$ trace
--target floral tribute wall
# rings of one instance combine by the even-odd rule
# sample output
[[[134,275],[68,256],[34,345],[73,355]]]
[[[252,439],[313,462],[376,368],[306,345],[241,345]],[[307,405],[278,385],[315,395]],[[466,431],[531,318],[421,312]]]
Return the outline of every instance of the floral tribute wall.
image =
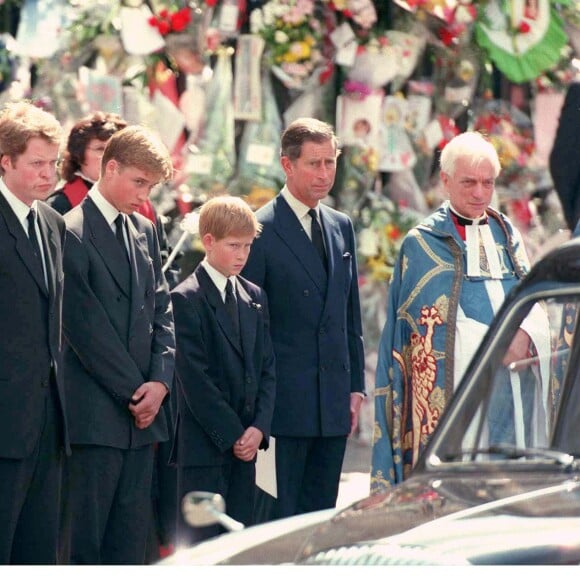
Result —
[[[555,211],[539,211],[551,201],[548,157],[566,87],[577,78],[576,57],[580,52],[580,2],[574,0],[133,0],[5,0],[0,3],[0,100],[29,97],[53,111],[66,126],[96,108],[119,113],[130,121],[156,127],[171,150],[177,169],[175,183],[157,199],[162,213],[176,207],[175,222],[209,196],[225,191],[245,197],[255,209],[273,197],[285,180],[278,162],[279,137],[284,127],[295,118],[312,115],[334,124],[342,145],[337,182],[327,202],[351,214],[359,237],[360,277],[369,363],[383,323],[386,289],[403,235],[442,200],[437,168],[439,150],[454,134],[471,128],[486,132],[498,147],[503,167],[496,203],[519,223],[533,256],[562,224]]]

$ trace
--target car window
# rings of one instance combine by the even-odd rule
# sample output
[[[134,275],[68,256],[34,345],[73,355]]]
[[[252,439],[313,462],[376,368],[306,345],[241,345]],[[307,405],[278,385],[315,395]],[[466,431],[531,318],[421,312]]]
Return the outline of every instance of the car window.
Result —
[[[442,438],[441,451],[437,452],[438,459],[443,461],[482,462],[514,460],[550,460],[556,457],[541,450],[549,450],[578,455],[579,428],[569,425],[559,425],[560,435],[567,431],[569,436],[558,436],[559,443],[554,443],[554,436],[559,418],[559,410],[563,395],[568,390],[580,390],[580,380],[577,376],[580,363],[577,334],[577,322],[580,300],[569,296],[544,299],[533,304],[523,319],[513,316],[517,323],[507,324],[494,342],[477,374],[471,388],[477,392],[466,398],[464,413],[459,414],[463,423],[461,431],[455,430],[453,437]],[[573,399],[567,393],[566,400],[580,401],[580,393]]]

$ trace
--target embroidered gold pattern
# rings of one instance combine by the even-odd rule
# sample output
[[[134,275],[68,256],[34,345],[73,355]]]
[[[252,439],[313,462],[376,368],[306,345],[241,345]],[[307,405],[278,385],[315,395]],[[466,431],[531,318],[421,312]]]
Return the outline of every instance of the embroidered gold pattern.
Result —
[[[423,436],[428,437],[434,430],[440,415],[439,410],[431,406],[429,398],[435,384],[437,375],[437,364],[432,352],[433,348],[432,340],[435,326],[444,324],[435,306],[428,307],[426,306],[421,309],[421,316],[418,321],[420,325],[425,326],[426,330],[424,337],[417,333],[411,334],[411,357],[412,375],[411,382],[413,391],[412,396],[412,427],[413,467],[419,454],[420,443]]]

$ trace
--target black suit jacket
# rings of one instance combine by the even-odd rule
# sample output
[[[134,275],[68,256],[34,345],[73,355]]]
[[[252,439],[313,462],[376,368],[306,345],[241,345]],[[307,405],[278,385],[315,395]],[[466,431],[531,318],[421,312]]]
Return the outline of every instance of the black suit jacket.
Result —
[[[176,378],[178,386],[178,416],[176,430],[176,445],[172,459],[182,466],[205,466],[222,464],[232,457],[231,448],[247,427],[254,426],[265,435],[260,447],[267,448],[275,394],[275,363],[269,331],[269,320],[267,298],[262,290],[241,277],[237,277],[238,299],[240,318],[241,346],[233,337],[233,329],[220,293],[201,264],[192,274],[172,291],[176,325]]]
[[[580,145],[580,81],[570,85],[561,111],[557,130],[549,161],[550,170],[555,189],[560,199],[564,215],[569,229],[574,230],[580,218],[580,163],[578,157],[578,152]]]
[[[161,262],[157,237],[151,222],[140,214],[133,214],[129,220],[131,267],[127,263],[123,251],[109,225],[91,198],[87,197],[81,204],[66,214],[67,240],[64,257],[65,284],[63,318],[65,338],[65,383],[67,392],[71,442],[75,444],[91,444],[126,449],[168,439],[168,430],[164,412],[160,412],[151,426],[144,430],[136,428],[128,404],[134,391],[145,381],[160,381],[171,387],[174,370],[174,326],[168,286],[161,270]]]
[[[254,242],[243,275],[265,290],[270,305],[271,333],[276,359],[277,380],[275,408],[272,425],[272,435],[294,437],[341,436],[350,433],[350,393],[364,391],[364,359],[355,239],[352,223],[347,215],[321,204],[320,212],[328,258],[328,276],[313,245],[296,216],[282,195],[275,198],[256,213],[264,229]]]
[[[34,257],[31,244],[22,226],[3,195],[0,195],[0,321],[2,328],[0,336],[0,458],[24,458],[31,453],[41,434],[47,387],[51,388],[51,365],[54,370],[58,399],[63,421],[63,444],[68,452],[68,432],[65,417],[65,398],[62,377],[61,318],[63,287],[62,255],[66,231],[62,217],[43,202],[38,202],[38,218],[44,250],[48,281],[48,289],[45,284],[42,269]]]

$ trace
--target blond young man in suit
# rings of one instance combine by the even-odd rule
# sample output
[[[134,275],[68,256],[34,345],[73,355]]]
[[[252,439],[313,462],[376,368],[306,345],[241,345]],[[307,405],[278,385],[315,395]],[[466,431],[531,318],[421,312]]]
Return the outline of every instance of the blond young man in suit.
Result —
[[[136,212],[156,184],[172,177],[172,167],[168,151],[156,134],[142,127],[131,126],[113,134],[103,153],[100,178],[83,202],[65,216],[69,240],[64,255],[65,282],[63,321],[67,345],[65,352],[67,392],[70,398],[69,415],[73,452],[69,465],[70,489],[70,523],[71,562],[91,564],[144,564],[150,514],[154,443],[168,439],[168,426],[160,405],[168,403],[174,368],[174,337],[173,318],[168,286],[162,271],[158,240],[152,222]]]

